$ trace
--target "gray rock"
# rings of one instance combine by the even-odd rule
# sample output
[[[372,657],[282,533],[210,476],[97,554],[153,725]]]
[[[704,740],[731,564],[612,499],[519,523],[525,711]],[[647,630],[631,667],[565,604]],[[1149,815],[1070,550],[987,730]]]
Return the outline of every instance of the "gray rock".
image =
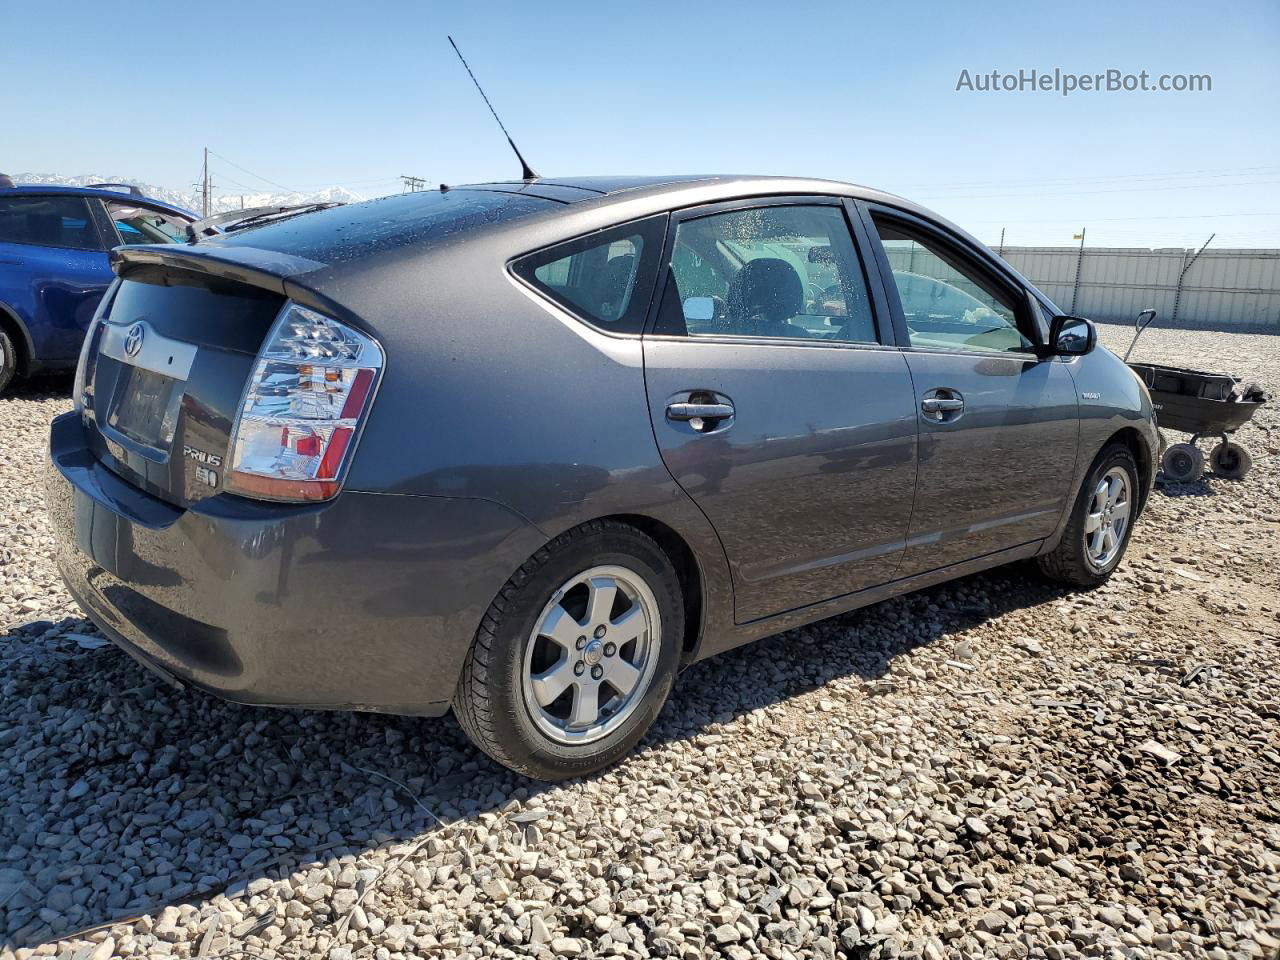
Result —
[[[741,934],[736,927],[728,923],[724,923],[714,929],[712,933],[712,938],[715,943],[721,945],[729,944],[738,942],[741,938]]]

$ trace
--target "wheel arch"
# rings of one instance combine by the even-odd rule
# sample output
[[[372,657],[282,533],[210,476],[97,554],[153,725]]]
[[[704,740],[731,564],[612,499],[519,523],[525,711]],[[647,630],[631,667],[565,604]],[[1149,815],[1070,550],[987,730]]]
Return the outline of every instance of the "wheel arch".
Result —
[[[1132,427],[1125,427],[1112,434],[1100,448],[1101,450],[1114,443],[1120,443],[1130,450],[1139,468],[1138,485],[1139,502],[1138,515],[1144,510],[1150,495],[1151,478],[1153,474],[1153,453],[1146,439],[1141,432]]]
[[[695,659],[703,636],[704,576],[695,553],[683,536],[668,524],[649,516],[623,513],[605,516],[597,519],[616,521],[632,527],[652,538],[658,545],[671,563],[681,583],[685,617],[685,629],[682,641],[682,663],[688,663]]]

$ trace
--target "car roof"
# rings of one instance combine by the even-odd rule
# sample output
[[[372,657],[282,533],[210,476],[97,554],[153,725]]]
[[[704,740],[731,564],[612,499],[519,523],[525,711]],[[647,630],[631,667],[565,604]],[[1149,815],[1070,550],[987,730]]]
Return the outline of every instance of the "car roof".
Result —
[[[854,183],[827,179],[737,174],[696,174],[690,175],[541,177],[534,179],[457,185],[445,189],[488,190],[537,196],[567,204],[592,200],[605,204],[629,201],[636,198],[660,198],[670,210],[691,204],[744,197],[792,194],[837,195],[892,205],[939,221],[937,214],[901,196]]]
[[[506,199],[464,215],[473,221],[465,227],[499,256],[508,259],[597,231],[650,216],[740,200],[811,196],[855,199],[899,210],[941,227],[978,248],[986,245],[936,213],[901,196],[851,183],[826,179],[769,176],[704,174],[696,175],[539,177],[530,179],[451,185],[441,184],[439,189],[399,194],[348,204],[208,239],[182,253],[245,264],[247,258],[262,258],[278,267],[280,253],[291,259],[291,273],[305,273],[311,268],[324,275],[324,285],[340,284],[363,269],[367,259],[416,246],[423,255],[436,245],[457,237],[448,220],[434,228],[428,211],[405,206],[443,200],[451,194],[482,193],[506,195]],[[161,253],[172,257],[171,249],[135,246],[119,250],[122,261],[140,261]],[[1006,263],[1002,268],[1028,286],[1033,286]]]
[[[487,187],[515,192],[535,192],[543,188],[560,188],[596,196],[612,194],[627,190],[683,183],[693,181],[722,180],[727,178],[708,175],[667,175],[652,176],[616,175],[608,176],[541,177],[530,180],[499,181],[482,184],[459,184],[458,188],[474,189]]]
[[[0,188],[0,196],[23,195],[54,195],[92,197],[109,200],[138,202],[189,218],[197,218],[195,213],[179,206],[141,194],[128,193],[117,189],[51,184],[19,184],[9,188]]]
[[[530,180],[501,181],[479,184],[458,184],[457,189],[500,189],[511,192],[535,193],[546,188],[560,188],[596,196],[607,196],[638,190],[678,192],[682,189],[713,184],[749,190],[758,185],[768,190],[784,184],[804,184],[811,190],[852,195],[885,196],[882,192],[847,182],[820,179],[738,174],[690,174],[686,175],[638,175],[541,177]]]

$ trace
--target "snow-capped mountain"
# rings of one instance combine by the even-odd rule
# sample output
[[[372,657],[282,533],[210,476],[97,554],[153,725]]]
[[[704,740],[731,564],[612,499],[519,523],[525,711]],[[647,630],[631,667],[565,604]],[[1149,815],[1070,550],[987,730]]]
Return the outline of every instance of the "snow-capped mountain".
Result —
[[[215,194],[210,200],[211,213],[261,206],[292,205],[322,202],[335,202],[346,203],[363,201],[367,198],[344,187],[335,185],[318,191],[304,193],[300,192]],[[201,199],[198,192],[186,192],[171,190],[124,176],[102,176],[92,175],[64,176],[52,174],[24,173],[12,176],[16,184],[42,184],[84,186],[95,183],[125,183],[135,185],[147,196],[197,212],[201,211]]]

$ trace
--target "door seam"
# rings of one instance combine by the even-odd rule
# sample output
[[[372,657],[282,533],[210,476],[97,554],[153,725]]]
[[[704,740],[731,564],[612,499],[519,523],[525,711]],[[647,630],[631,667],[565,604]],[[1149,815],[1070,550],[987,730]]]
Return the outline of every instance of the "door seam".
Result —
[[[915,439],[913,447],[913,462],[914,472],[912,505],[903,539],[904,545],[899,561],[887,583],[897,580],[901,575],[903,565],[910,549],[909,542],[919,496],[920,450],[921,436],[920,419],[917,410],[919,396],[912,371],[905,352],[900,347],[898,352],[906,369],[911,386],[912,416],[915,427]]]
[[[733,625],[738,626],[738,611],[733,568],[717,527],[697,500],[684,487],[673,473],[666,461],[660,440],[657,435],[657,429],[654,417],[654,411],[648,379],[646,338],[643,334],[640,338],[642,359],[642,381],[645,395],[646,407],[649,413],[651,433],[654,443],[654,449],[664,469],[675,486],[705,519],[721,549],[728,575],[728,582],[733,612]],[[704,619],[704,631],[707,624]]]

